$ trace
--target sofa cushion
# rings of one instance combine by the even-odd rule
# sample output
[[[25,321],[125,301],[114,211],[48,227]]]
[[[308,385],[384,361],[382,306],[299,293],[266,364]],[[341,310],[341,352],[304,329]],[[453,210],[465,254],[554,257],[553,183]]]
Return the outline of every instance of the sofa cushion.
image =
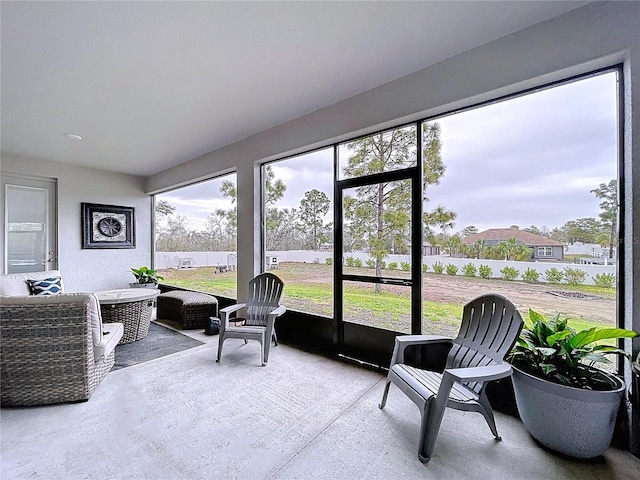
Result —
[[[95,346],[103,342],[103,326],[101,312],[97,296],[93,293],[70,293],[64,295],[65,297],[84,296],[89,296],[89,317],[90,319],[94,346]]]
[[[39,279],[41,280],[27,279],[26,281],[29,286],[32,295],[57,295],[62,293],[61,277],[51,277],[53,278]]]
[[[56,277],[60,277],[61,279],[62,290],[64,291],[64,283],[60,271],[56,270],[50,270],[50,271],[18,273],[0,275],[0,295],[11,296],[26,296],[32,294],[26,280],[38,280]]]
[[[100,361],[105,358],[114,350],[124,333],[124,327],[122,323],[106,323],[103,327],[103,334],[101,343],[94,346],[94,357],[96,362]]]

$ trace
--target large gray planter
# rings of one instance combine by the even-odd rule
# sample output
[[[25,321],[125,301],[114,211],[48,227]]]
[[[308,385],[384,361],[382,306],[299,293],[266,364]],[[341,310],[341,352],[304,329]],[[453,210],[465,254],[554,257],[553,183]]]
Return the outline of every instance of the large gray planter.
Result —
[[[514,366],[512,376],[517,406],[523,423],[531,435],[541,443],[553,450],[577,458],[591,458],[602,454],[611,443],[617,414],[625,387],[623,382],[617,377],[610,375],[616,386],[615,390],[605,391],[596,391],[580,389],[557,384],[541,379],[526,373]]]

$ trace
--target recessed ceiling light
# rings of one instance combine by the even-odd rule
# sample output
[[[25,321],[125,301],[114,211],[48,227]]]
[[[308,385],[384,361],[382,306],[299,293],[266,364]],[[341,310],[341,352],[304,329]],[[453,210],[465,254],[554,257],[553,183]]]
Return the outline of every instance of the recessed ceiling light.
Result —
[[[63,136],[70,139],[77,140],[81,140],[82,138],[80,135],[72,133],[64,133]]]

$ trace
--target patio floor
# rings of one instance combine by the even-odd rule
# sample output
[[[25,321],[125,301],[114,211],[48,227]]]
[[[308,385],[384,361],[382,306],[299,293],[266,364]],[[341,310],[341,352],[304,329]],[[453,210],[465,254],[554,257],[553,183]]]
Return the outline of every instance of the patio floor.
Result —
[[[1,475],[2,480],[35,478],[58,479],[328,479],[617,479],[640,479],[640,462],[627,452],[609,448],[603,457],[587,462],[567,459],[542,449],[528,434],[518,419],[497,412],[496,422],[504,441],[495,442],[481,415],[448,410],[445,415],[432,460],[424,466],[416,458],[420,416],[416,407],[393,386],[385,410],[377,409],[384,383],[381,374],[281,345],[272,349],[268,367],[259,367],[259,345],[255,341],[246,345],[240,340],[227,340],[221,363],[216,365],[217,337],[207,337],[200,331],[189,331],[190,336],[209,343],[149,362],[110,372],[88,402],[41,407],[1,409]]]

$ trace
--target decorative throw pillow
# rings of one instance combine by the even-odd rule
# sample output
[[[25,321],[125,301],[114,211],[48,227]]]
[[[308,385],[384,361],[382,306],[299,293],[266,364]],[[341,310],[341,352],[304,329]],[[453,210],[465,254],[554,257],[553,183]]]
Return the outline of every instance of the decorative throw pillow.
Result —
[[[53,278],[42,279],[36,280],[26,280],[29,285],[32,295],[56,295],[62,293],[61,277],[55,277]]]

